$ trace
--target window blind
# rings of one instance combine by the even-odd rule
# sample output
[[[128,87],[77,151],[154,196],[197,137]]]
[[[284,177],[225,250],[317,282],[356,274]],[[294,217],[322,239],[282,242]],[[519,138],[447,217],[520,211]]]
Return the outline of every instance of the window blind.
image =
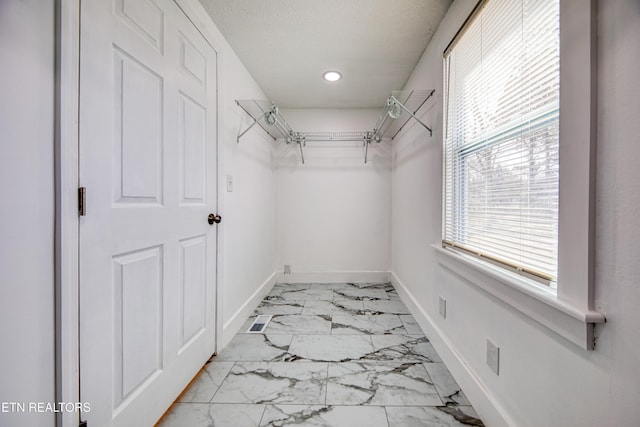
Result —
[[[443,244],[453,246],[547,282],[555,281],[557,266],[558,190],[559,168],[559,0],[490,0],[485,2],[465,26],[445,53],[444,64],[444,135]]]

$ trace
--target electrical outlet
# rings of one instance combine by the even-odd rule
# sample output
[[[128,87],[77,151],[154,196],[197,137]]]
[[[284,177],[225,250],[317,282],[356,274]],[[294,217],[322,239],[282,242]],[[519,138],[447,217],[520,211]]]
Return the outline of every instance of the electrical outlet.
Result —
[[[495,343],[494,344],[491,340],[487,339],[486,358],[486,363],[495,374],[499,376],[500,349]]]
[[[284,266],[284,274],[291,274],[291,266],[286,264]]]
[[[227,175],[226,178],[227,192],[233,192],[234,186],[233,176],[229,175]]]
[[[440,296],[439,299],[439,313],[442,318],[446,319],[446,300],[444,297]]]

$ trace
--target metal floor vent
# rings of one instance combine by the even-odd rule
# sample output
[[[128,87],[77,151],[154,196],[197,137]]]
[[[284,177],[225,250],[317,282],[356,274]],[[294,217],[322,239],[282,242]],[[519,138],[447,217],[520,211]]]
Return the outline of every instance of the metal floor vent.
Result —
[[[250,326],[247,331],[247,333],[263,333],[271,319],[273,315],[260,315],[256,317],[256,318]]]

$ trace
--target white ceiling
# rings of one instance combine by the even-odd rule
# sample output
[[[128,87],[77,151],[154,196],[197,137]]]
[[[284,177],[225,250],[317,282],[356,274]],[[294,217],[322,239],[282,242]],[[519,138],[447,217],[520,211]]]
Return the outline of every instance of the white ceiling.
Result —
[[[276,105],[285,108],[375,108],[382,107],[391,91],[402,89],[443,17],[452,0],[199,0],[256,81]],[[339,70],[344,77],[336,83],[325,82],[321,76],[325,70]]]

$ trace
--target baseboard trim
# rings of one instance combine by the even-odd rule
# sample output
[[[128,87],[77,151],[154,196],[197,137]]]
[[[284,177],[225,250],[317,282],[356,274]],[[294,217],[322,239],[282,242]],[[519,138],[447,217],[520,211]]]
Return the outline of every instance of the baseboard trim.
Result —
[[[278,283],[343,283],[386,282],[390,281],[390,273],[387,271],[310,271],[306,272],[295,272],[286,274],[283,272],[278,272]]]
[[[390,279],[401,299],[407,306],[410,312],[428,337],[430,341],[455,378],[486,425],[508,427],[517,425],[486,387],[479,377],[431,317],[421,306],[413,295],[397,276],[394,272],[390,272]]]
[[[270,291],[277,281],[278,274],[274,271],[258,288],[251,296],[231,317],[228,321],[223,324],[221,344],[218,351],[221,351],[231,340],[242,327],[246,321],[251,315],[259,304]]]

